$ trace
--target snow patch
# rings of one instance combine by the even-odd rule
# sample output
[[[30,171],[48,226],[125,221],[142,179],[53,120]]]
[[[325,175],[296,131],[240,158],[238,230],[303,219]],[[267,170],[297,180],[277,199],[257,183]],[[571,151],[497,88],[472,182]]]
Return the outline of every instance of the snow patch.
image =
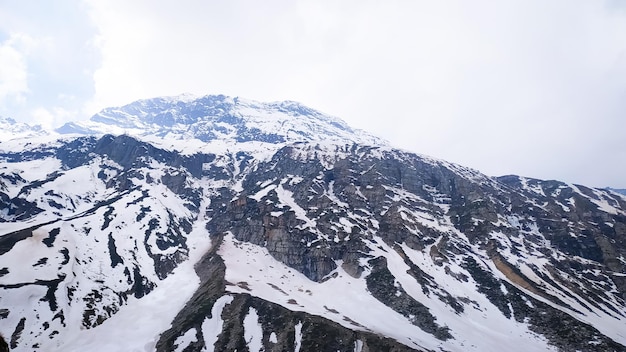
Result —
[[[192,342],[196,342],[197,340],[196,336],[197,332],[195,328],[192,328],[176,339],[174,344],[176,349],[174,350],[177,352],[183,352],[185,348],[189,346]]]
[[[301,348],[302,336],[302,326],[303,326],[302,322],[299,322],[299,323],[295,325],[295,345],[294,352],[299,352]]]
[[[211,317],[204,320],[202,324],[202,330],[204,338],[205,346],[205,351],[214,351],[214,345],[217,341],[222,331],[223,327],[223,321],[221,317],[224,307],[229,304],[233,301],[233,297],[229,295],[224,295],[217,300],[214,304],[211,311]]]
[[[243,321],[244,329],[244,338],[248,347],[250,352],[261,352],[263,349],[262,341],[263,333],[262,327],[259,322],[258,318],[258,314],[256,310],[252,307],[250,307],[248,312]]]

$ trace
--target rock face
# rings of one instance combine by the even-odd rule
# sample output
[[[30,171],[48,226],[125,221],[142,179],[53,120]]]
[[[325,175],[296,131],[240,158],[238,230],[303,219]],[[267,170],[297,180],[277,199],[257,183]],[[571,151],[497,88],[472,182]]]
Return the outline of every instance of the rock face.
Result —
[[[14,350],[298,351],[492,351],[502,350],[626,351],[626,197],[614,191],[514,176],[491,178],[465,167],[398,150],[365,133],[351,129],[341,121],[293,102],[260,103],[216,95],[193,99],[160,98],[104,110],[87,123],[71,123],[60,130],[74,134],[36,139],[15,139],[0,143],[0,330]],[[119,130],[127,134],[97,134]]]

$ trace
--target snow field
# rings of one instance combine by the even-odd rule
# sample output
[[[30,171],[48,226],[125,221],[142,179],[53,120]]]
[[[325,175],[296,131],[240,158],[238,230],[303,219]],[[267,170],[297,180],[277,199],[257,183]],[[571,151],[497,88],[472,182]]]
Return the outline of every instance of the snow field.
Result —
[[[71,351],[118,351],[141,352],[153,351],[160,333],[168,329],[175,316],[183,307],[199,286],[199,279],[195,273],[194,265],[210,247],[210,239],[204,227],[206,222],[202,218],[194,224],[194,228],[187,237],[190,250],[189,259],[178,266],[173,273],[163,280],[158,282],[154,290],[149,294],[140,299],[130,296],[125,306],[121,306],[119,311],[97,327],[90,329],[81,329],[79,324],[68,322],[68,329],[62,332],[62,336],[53,340],[45,341],[41,347],[41,351],[52,351],[56,350]],[[81,315],[82,307],[70,308],[67,308]],[[192,338],[187,335],[186,339]]]

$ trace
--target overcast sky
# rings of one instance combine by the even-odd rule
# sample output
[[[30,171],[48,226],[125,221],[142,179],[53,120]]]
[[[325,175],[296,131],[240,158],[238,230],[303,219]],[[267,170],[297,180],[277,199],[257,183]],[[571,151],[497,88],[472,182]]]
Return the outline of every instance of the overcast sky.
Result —
[[[461,1],[284,0],[254,1],[56,0],[0,0],[0,115],[54,127],[70,120],[86,119],[104,107],[122,105],[141,98],[185,93],[233,95],[261,101],[294,100],[345,120],[354,127],[365,129],[390,141],[395,146],[469,166],[491,175],[515,174],[599,186],[626,187],[626,1],[575,0]]]

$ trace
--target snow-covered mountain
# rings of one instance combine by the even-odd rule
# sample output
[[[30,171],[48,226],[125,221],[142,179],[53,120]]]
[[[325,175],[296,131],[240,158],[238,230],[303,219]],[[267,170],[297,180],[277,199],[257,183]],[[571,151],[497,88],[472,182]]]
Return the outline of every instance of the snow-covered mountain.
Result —
[[[46,137],[13,139],[0,142],[0,330],[15,351],[446,351],[626,351],[626,197],[613,191],[515,176],[488,177],[475,170],[393,148],[370,134],[352,129],[342,121],[293,102],[265,103],[219,96],[150,99],[102,111],[87,122],[69,124]]]
[[[232,142],[244,142],[257,141],[271,143],[292,143],[300,141],[323,140],[339,142],[344,141],[352,141],[364,144],[379,144],[383,141],[363,131],[354,130],[341,120],[324,114],[296,102],[289,101],[265,103],[235,97],[215,96],[194,97],[187,95],[175,97],[165,97],[138,101],[122,107],[108,108],[93,116],[89,121],[66,124],[57,130],[59,133],[102,134],[127,134],[137,136],[153,136],[182,140],[195,139],[205,142],[217,140]]]
[[[32,125],[15,121],[14,119],[0,116],[0,141],[12,139],[24,138],[40,136],[48,134],[48,131],[44,130],[40,125]]]

